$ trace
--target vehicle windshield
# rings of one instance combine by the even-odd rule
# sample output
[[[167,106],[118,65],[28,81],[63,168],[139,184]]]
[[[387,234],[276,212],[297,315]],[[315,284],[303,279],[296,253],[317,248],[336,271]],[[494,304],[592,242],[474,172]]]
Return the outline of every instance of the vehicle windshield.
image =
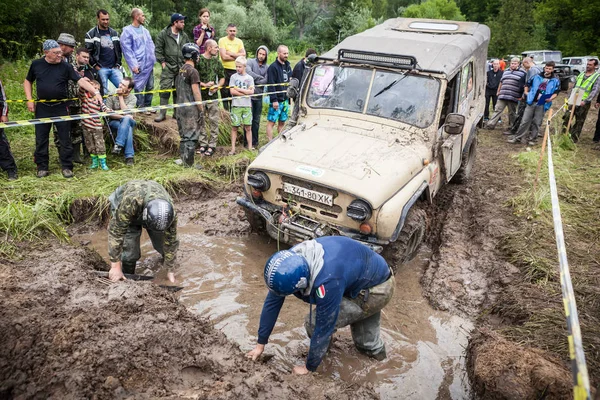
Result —
[[[373,73],[372,69],[353,67],[342,67],[327,64],[317,66],[314,71],[310,85],[307,100],[308,105],[313,108],[325,108],[349,111],[382,117],[402,122],[422,128],[429,126],[433,121],[435,117],[440,84],[438,80],[433,78],[405,73],[392,72],[378,69]]]

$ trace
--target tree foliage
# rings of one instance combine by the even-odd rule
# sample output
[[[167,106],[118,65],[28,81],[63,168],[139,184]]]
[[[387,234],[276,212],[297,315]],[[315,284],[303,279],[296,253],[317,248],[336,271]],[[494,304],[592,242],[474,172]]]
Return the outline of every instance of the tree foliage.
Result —
[[[29,58],[41,52],[41,43],[47,38],[57,38],[62,31],[73,34],[78,42],[83,43],[85,33],[96,24],[96,11],[101,8],[110,11],[111,26],[119,31],[130,22],[129,14],[133,7],[142,7],[147,17],[146,26],[154,36],[169,24],[171,13],[178,12],[187,16],[185,31],[191,36],[193,27],[198,24],[198,9],[208,6],[211,11],[211,22],[216,26],[218,38],[225,35],[225,26],[230,22],[238,24],[239,34],[251,52],[260,44],[274,46],[285,42],[293,51],[302,52],[308,47],[314,47],[321,51],[329,49],[345,37],[366,29],[388,18],[411,17],[476,21],[490,26],[492,34],[489,54],[496,56],[520,53],[525,50],[544,47],[563,51],[563,56],[600,54],[600,37],[598,33],[600,9],[600,1],[558,0],[209,0],[199,2],[193,0],[0,0],[0,59]]]
[[[458,6],[454,0],[428,0],[420,4],[414,4],[407,7],[403,14],[404,17],[411,18],[417,18],[440,19],[449,20],[464,21],[465,19]]]

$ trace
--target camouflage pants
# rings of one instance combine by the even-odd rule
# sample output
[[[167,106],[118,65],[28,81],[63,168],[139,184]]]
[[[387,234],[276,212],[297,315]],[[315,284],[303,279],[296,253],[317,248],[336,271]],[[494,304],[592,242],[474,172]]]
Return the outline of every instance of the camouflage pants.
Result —
[[[123,272],[129,274],[134,274],[136,263],[141,257],[140,240],[142,232],[142,226],[138,225],[130,225],[124,238],[122,256],[121,254],[122,268]],[[165,237],[164,232],[162,232],[147,230],[152,243],[153,248],[164,257],[164,247]]]
[[[200,129],[199,146],[210,147],[216,148],[217,144],[217,140],[219,131],[220,113],[218,102],[212,102],[204,105],[205,124],[201,125],[203,129]],[[210,131],[210,140],[208,135]]]
[[[374,355],[379,353],[385,349],[384,343],[380,336],[380,325],[381,311],[389,302],[393,295],[395,287],[395,279],[392,275],[388,280],[374,287],[368,289],[367,294],[362,294],[353,299],[347,297],[343,297],[335,327],[337,329],[350,325],[354,343],[358,350],[368,355]],[[305,326],[308,336],[311,337],[313,332],[316,321],[316,312],[312,312],[305,318]]]
[[[176,116],[180,138],[180,154],[185,166],[193,166],[194,162],[194,156],[197,142],[203,130],[204,120],[203,115],[197,108],[197,106],[193,106],[180,108]]]
[[[102,128],[91,128],[83,126],[83,132],[85,141],[85,145],[88,150],[90,154],[98,155],[102,155],[106,153],[105,141],[104,140],[104,133]]]

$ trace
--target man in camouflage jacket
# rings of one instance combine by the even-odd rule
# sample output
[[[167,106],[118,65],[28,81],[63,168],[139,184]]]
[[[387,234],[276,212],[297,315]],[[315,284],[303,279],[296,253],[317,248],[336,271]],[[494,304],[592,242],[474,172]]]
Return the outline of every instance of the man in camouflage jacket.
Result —
[[[173,220],[166,230],[160,231],[149,229],[143,221],[143,214],[147,204],[151,201],[157,199],[165,200],[173,206],[173,200],[164,188],[158,182],[147,180],[132,180],[119,187],[109,197],[111,212],[111,218],[108,228],[108,246],[111,263],[111,270],[109,276],[111,280],[118,280],[123,279],[123,273],[134,274],[136,263],[140,256],[140,238],[143,227],[147,230],[154,249],[163,256],[163,264],[167,268],[169,281],[174,282],[174,271],[176,264],[176,254],[179,243],[177,237],[177,216],[173,209]]]

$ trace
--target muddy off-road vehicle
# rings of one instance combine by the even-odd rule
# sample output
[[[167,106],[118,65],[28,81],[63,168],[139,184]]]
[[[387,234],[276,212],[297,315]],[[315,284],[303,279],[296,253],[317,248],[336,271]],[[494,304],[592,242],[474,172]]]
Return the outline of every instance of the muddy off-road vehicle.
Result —
[[[487,50],[490,34],[488,27],[479,23],[397,18],[346,39],[330,51],[311,60],[303,78],[290,120],[282,134],[268,143],[247,169],[245,176],[245,196],[236,200],[243,208],[253,229],[264,230],[275,239],[291,244],[324,235],[344,235],[363,242],[377,251],[395,241],[401,250],[396,252],[405,261],[413,258],[423,238],[426,225],[426,215],[422,207],[433,199],[443,185],[451,180],[466,181],[473,167],[477,142],[477,126],[483,117]]]

